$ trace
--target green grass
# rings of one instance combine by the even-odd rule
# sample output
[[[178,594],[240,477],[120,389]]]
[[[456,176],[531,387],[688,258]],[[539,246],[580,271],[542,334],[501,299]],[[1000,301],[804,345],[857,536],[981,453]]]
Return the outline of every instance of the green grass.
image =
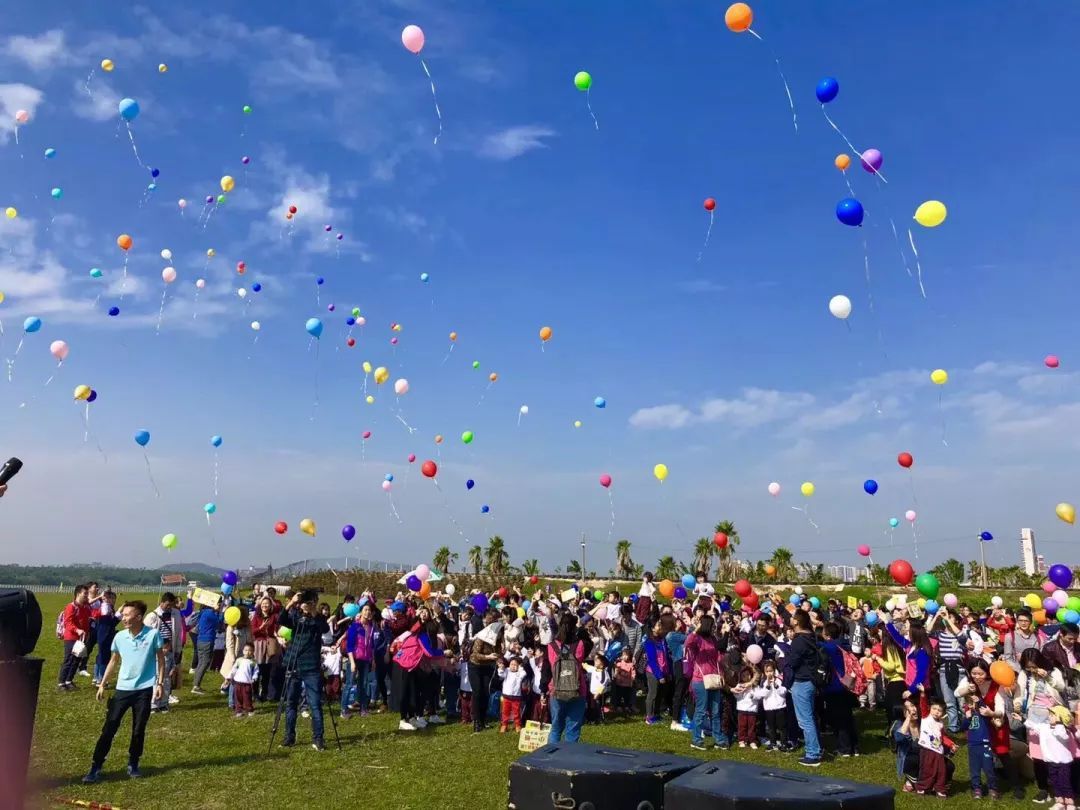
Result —
[[[384,809],[505,808],[507,767],[517,758],[516,735],[489,731],[477,736],[461,725],[438,727],[407,735],[396,732],[397,716],[384,714],[338,722],[343,750],[337,752],[327,717],[327,752],[311,750],[309,722],[298,718],[298,748],[266,752],[274,710],[263,707],[255,718],[234,720],[216,691],[218,676],[207,675],[205,698],[189,695],[191,679],[186,673],[180,703],[167,714],[150,717],[141,780],[129,780],[124,772],[131,721],[126,720],[115,740],[100,784],[85,787],[81,782],[104,718],[104,703],[96,703],[88,678],[78,678],[78,691],[58,694],[55,685],[62,645],[53,637],[51,620],[64,604],[63,595],[44,595],[40,597],[47,626],[35,653],[46,658],[32,754],[31,780],[43,797],[107,802],[125,810],[173,807],[198,808],[340,806],[357,802]],[[585,726],[583,740],[608,746],[654,750],[709,759],[732,759],[798,768],[792,755],[734,749],[724,754],[691,752],[688,734],[672,732],[664,725],[649,727],[639,720]],[[826,762],[816,773],[896,786],[894,760],[882,740],[881,712],[872,716],[859,712],[862,758]],[[949,806],[955,810],[976,810],[968,794],[966,752],[960,750]],[[896,801],[900,809],[922,807],[935,800],[898,793]],[[190,658],[190,649],[185,650],[185,667]]]

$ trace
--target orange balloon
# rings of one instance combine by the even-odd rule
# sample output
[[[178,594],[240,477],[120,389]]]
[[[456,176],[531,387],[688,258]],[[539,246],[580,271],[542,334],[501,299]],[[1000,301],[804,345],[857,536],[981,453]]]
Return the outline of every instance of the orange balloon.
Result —
[[[1009,664],[1000,660],[994,662],[990,667],[990,675],[992,680],[999,685],[1006,688],[1012,687],[1016,681],[1016,673]]]
[[[440,445],[443,441],[443,437],[440,433],[435,436],[435,443]]]
[[[658,590],[661,596],[669,599],[673,597],[675,585],[672,581],[665,579],[660,582],[658,586]]]
[[[133,241],[130,235],[126,234],[122,234],[117,237],[117,245],[123,250],[127,251],[132,247]]]
[[[552,336],[552,328],[548,326],[543,326],[539,331],[539,336],[542,341],[547,342]]]
[[[493,382],[497,381],[498,377],[497,373],[492,372],[489,376],[489,381]]]
[[[770,577],[776,575],[776,567],[770,564],[765,566],[765,573]]]
[[[432,589],[430,582],[424,581],[418,593],[419,598],[422,600],[426,600],[430,597]]]
[[[455,332],[450,332],[449,337],[449,338],[452,342],[457,340],[457,333]]]
[[[1039,626],[1047,624],[1047,618],[1046,611],[1042,609],[1032,612],[1032,618],[1034,623]]]
[[[838,170],[845,171],[851,165],[851,158],[846,154],[842,153],[837,155],[834,161],[834,165]]]
[[[745,3],[739,2],[731,5],[727,10],[725,14],[725,23],[731,32],[740,33],[747,31],[752,24],[753,18],[753,13],[751,7]]]

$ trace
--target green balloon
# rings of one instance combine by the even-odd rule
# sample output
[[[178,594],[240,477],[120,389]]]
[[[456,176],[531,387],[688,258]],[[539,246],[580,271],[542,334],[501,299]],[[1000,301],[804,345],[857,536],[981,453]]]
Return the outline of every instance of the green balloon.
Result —
[[[243,113],[246,114],[251,114],[253,108],[249,105],[244,105],[242,109]]]
[[[477,359],[476,361],[473,361],[472,365],[473,369],[479,369],[480,367],[480,363]]]
[[[216,200],[218,205],[222,205],[225,204],[226,200],[226,196],[223,194],[219,194],[221,195],[218,195]]]
[[[474,435],[472,431],[467,431],[462,432],[461,438],[464,444],[469,444],[474,440]]]
[[[940,591],[940,584],[937,578],[931,573],[926,572],[918,575],[915,581],[916,588],[921,595],[927,599],[935,599]]]
[[[1076,611],[1080,614],[1080,597],[1072,596],[1067,599],[1066,605],[1066,609]]]
[[[579,71],[574,78],[574,83],[578,90],[584,92],[590,89],[592,82],[592,77],[587,71]]]
[[[359,307],[353,307],[351,313],[354,318],[359,318],[361,313]]]
[[[604,595],[603,591],[600,589],[596,589],[593,594],[595,599],[598,601],[602,600]]]
[[[287,642],[291,641],[293,636],[293,632],[291,628],[285,627],[280,627],[278,631],[278,635]]]

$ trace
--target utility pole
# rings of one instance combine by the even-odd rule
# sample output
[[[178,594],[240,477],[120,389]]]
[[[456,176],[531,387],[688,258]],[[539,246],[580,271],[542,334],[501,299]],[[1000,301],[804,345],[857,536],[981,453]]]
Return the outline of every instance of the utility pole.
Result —
[[[585,537],[584,531],[581,536],[581,550],[582,572],[582,581],[584,582],[586,575],[586,561],[585,552],[586,548]]]
[[[985,560],[985,544],[980,535],[979,539],[980,557],[980,587],[984,590],[988,588],[988,581],[987,570]]]

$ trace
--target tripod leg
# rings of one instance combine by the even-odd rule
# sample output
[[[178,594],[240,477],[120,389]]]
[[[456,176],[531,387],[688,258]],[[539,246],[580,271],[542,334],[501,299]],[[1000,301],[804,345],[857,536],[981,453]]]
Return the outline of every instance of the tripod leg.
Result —
[[[268,748],[268,754],[272,752],[274,740],[278,731],[283,711],[289,691],[292,674],[291,671],[287,670],[285,676],[281,694],[279,699],[274,721],[272,727]]]
[[[331,724],[339,751],[343,749],[340,738],[335,714],[332,701],[327,697],[325,704],[326,710],[330,717]],[[325,686],[325,677],[321,681],[321,687]],[[320,700],[320,707],[323,707],[323,702]],[[339,699],[339,709],[341,706],[340,697]],[[323,694],[326,694],[324,689]]]

